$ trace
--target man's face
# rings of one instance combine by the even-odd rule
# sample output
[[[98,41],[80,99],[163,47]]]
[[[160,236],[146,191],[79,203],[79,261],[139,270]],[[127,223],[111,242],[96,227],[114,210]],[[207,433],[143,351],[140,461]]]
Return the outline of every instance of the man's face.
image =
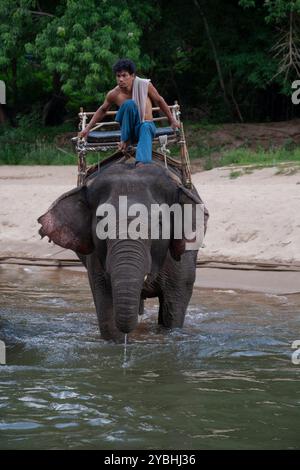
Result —
[[[135,76],[135,74],[130,74],[129,72],[125,71],[121,71],[116,74],[116,78],[118,86],[122,89],[131,89]]]

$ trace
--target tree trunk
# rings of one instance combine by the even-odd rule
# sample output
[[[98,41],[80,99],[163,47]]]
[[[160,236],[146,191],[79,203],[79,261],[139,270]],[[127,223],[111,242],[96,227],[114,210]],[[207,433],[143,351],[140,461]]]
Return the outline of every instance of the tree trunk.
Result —
[[[232,101],[235,107],[236,111],[237,114],[241,123],[245,122],[244,121],[243,117],[241,113],[240,108],[235,98],[234,93],[233,84],[233,80],[232,75],[230,70],[230,89]]]
[[[14,107],[16,108],[17,103],[18,99],[18,95],[17,78],[17,59],[15,58],[13,58],[11,63],[12,73],[12,85],[13,99]]]
[[[3,105],[0,102],[0,124],[4,124],[7,120],[7,116],[4,109]]]
[[[232,107],[228,98],[225,85],[222,71],[216,47],[213,38],[211,34],[209,25],[203,9],[198,0],[194,0],[194,3],[200,14],[202,18],[207,36],[209,42],[212,50],[215,63],[218,75],[220,86],[223,93],[223,95],[224,101],[231,115],[232,115]]]
[[[60,75],[55,71],[52,78],[53,89],[53,93],[51,98],[46,104],[43,109],[43,124],[46,126],[59,125],[63,123],[66,112],[65,106],[67,101],[66,97],[61,89],[61,80]]]

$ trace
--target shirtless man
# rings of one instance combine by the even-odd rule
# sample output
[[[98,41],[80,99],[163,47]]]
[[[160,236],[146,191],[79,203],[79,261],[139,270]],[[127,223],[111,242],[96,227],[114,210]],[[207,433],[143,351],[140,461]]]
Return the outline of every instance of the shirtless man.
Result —
[[[120,123],[121,129],[121,141],[119,145],[120,150],[125,151],[130,143],[137,141],[138,143],[136,155],[136,160],[145,163],[151,162],[152,156],[152,141],[155,136],[156,128],[153,121],[152,106],[152,101],[164,112],[168,119],[171,127],[174,129],[181,127],[179,123],[173,116],[166,102],[153,85],[149,81],[148,88],[148,95],[146,100],[144,118],[140,116],[136,103],[132,100],[133,92],[133,84],[136,77],[136,68],[134,63],[127,59],[119,59],[113,67],[113,71],[116,76],[117,86],[107,94],[103,104],[100,106],[85,129],[79,133],[79,138],[85,138],[96,122],[100,122],[104,117],[112,105],[117,105],[119,110],[116,116],[116,121]]]

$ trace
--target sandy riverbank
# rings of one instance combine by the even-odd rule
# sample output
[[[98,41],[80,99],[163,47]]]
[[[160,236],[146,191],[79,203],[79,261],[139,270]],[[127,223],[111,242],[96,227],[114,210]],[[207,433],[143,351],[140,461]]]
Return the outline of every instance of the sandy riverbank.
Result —
[[[294,264],[300,263],[300,172],[288,175],[276,174],[277,167],[254,171],[232,180],[229,176],[232,169],[218,168],[193,175],[193,181],[210,212],[209,225],[203,248],[199,252],[199,259],[251,262],[268,262]],[[19,166],[0,166],[0,256],[20,256],[59,257],[64,258],[73,257],[73,253],[40,239],[38,232],[39,226],[36,220],[60,194],[76,186],[76,166],[35,166],[31,167]]]

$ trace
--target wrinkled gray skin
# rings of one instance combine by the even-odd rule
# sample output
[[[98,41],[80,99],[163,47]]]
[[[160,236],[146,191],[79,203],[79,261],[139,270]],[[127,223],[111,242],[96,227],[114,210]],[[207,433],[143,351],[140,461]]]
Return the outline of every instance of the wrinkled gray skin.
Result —
[[[101,335],[105,339],[122,340],[124,334],[133,331],[137,324],[139,314],[143,313],[143,302],[145,298],[158,297],[160,305],[157,323],[167,328],[182,327],[187,307],[192,294],[195,277],[197,251],[185,251],[185,240],[161,240],[100,240],[96,234],[96,225],[99,220],[96,216],[97,207],[103,203],[110,203],[118,209],[119,195],[128,195],[128,207],[133,203],[143,203],[150,210],[150,204],[197,203],[201,202],[195,190],[189,191],[183,187],[175,174],[156,163],[135,166],[127,163],[119,163],[105,167],[88,178],[84,186],[69,191],[56,200],[45,214],[38,219],[41,224],[40,234],[48,237],[58,245],[74,250],[87,269],[91,289],[97,313]]]

